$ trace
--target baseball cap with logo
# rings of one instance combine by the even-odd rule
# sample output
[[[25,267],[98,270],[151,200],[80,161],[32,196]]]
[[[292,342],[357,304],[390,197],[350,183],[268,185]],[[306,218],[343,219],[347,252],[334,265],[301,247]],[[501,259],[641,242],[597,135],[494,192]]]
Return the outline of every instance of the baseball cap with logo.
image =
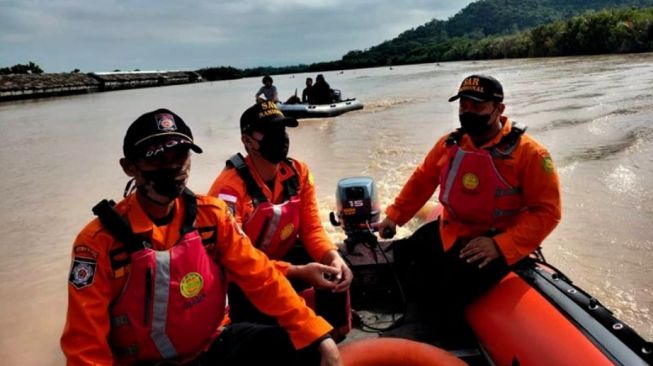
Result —
[[[124,156],[129,159],[138,158],[148,158],[153,157],[162,152],[171,149],[184,147],[192,150],[197,153],[202,153],[202,149],[198,146],[194,144],[192,132],[183,119],[173,112],[167,109],[157,109],[157,110],[143,114],[134,121],[129,127],[124,138],[123,149]]]
[[[449,103],[463,97],[468,98],[478,102],[492,101],[499,102],[503,102],[503,89],[501,84],[493,77],[485,75],[472,75],[465,78],[461,84],[457,94],[449,98]]]
[[[285,117],[281,111],[277,107],[275,103],[270,101],[263,101],[265,102],[257,103],[249,108],[241,115],[240,122],[241,133],[248,134],[254,131],[260,131],[264,132],[271,128],[283,126],[288,127],[298,127],[298,122],[295,118]]]

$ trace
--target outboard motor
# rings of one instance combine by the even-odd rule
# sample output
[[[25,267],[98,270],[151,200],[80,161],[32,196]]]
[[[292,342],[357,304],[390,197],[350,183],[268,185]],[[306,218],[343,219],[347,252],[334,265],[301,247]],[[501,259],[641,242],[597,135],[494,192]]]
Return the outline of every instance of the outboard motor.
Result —
[[[348,246],[352,246],[360,242],[368,242],[372,240],[376,241],[376,238],[370,225],[379,221],[380,215],[380,207],[374,182],[371,177],[352,177],[342,179],[338,182],[336,192],[336,209],[337,213],[330,212],[330,221],[335,226],[342,226],[347,236],[345,242]]]
[[[374,182],[371,177],[352,177],[342,179],[338,182],[336,192],[336,212],[330,212],[330,220],[333,225],[342,227],[347,236],[339,250],[355,275],[350,289],[351,295],[352,307],[358,310],[373,309],[377,311],[393,313],[402,312],[405,305],[403,290],[396,274],[392,267],[393,255],[390,241],[379,241],[372,228],[372,224],[379,222],[381,211]],[[360,320],[366,329],[386,330],[396,325],[392,321],[389,327],[377,328]],[[399,301],[387,301],[390,299],[402,299]]]
[[[333,102],[337,103],[342,101],[342,97],[341,92],[339,89],[331,89],[331,95]]]

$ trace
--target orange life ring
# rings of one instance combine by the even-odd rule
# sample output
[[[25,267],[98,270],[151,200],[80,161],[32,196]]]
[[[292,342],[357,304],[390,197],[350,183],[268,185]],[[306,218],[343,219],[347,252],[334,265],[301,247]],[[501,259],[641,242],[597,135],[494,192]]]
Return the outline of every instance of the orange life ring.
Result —
[[[369,339],[357,340],[340,347],[341,358],[345,366],[463,366],[468,364],[448,352],[431,345],[406,339],[394,338],[371,338]]]

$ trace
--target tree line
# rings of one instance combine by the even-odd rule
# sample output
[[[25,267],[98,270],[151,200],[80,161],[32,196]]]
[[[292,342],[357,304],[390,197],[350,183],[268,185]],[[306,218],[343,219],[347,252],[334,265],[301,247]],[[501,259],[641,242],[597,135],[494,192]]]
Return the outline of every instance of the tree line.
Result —
[[[463,37],[448,40],[445,45],[427,46],[415,49],[401,61],[407,63],[442,61],[538,57],[649,52],[653,50],[653,7],[644,9],[620,9],[593,11],[570,19],[540,26],[530,30],[503,36],[492,36],[477,40]]]
[[[357,50],[349,52],[337,61],[282,67],[263,67],[240,70],[232,67],[213,67],[197,70],[205,80],[220,80],[265,75],[325,71],[446,61],[579,55],[649,52],[653,51],[653,7],[641,9],[635,8],[608,9],[599,11],[590,11],[563,21],[557,21],[527,30],[504,34],[479,37],[480,30],[460,36],[449,38],[445,22],[434,20],[410,32],[410,40],[404,33],[394,40],[364,51]]]
[[[653,4],[653,0],[598,0],[590,2],[582,0],[481,0],[470,4],[447,21],[433,20],[416,28],[404,32],[397,37],[366,50],[353,50],[344,55],[340,60],[280,67],[261,67],[240,69],[229,66],[208,67],[195,71],[208,81],[260,76],[267,74],[287,74],[446,61],[597,54],[653,52],[653,7],[641,8],[633,7],[586,11],[580,15],[568,16],[589,7],[598,7],[617,4],[636,5],[643,3]],[[33,62],[0,68],[0,75],[12,73],[43,73],[42,69]]]
[[[17,64],[13,66],[0,68],[0,75],[17,74],[41,74],[44,72],[40,66],[31,61],[26,64]]]

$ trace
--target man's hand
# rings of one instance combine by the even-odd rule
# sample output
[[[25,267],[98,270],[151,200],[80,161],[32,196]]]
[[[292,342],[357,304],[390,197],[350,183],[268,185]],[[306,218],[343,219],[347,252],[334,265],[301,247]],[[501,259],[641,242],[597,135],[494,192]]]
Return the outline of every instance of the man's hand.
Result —
[[[338,281],[332,281],[326,278],[335,278],[341,275],[341,270],[337,268],[315,262],[312,262],[304,265],[291,265],[288,270],[287,277],[290,278],[298,279],[319,289],[335,289]]]
[[[334,292],[343,292],[347,290],[351,284],[353,278],[353,274],[342,257],[336,253],[335,257],[329,264],[332,268],[336,268],[340,274],[335,276],[335,287],[331,290]]]
[[[388,239],[393,238],[396,233],[396,223],[392,220],[386,217],[381,222],[377,224],[373,224],[372,227],[377,229],[381,238]]]
[[[467,263],[475,263],[479,262],[478,267],[483,268],[492,261],[500,257],[500,252],[493,239],[488,237],[484,237],[480,236],[473,239],[467,243],[460,253],[460,258],[465,259]]]
[[[319,351],[321,355],[321,359],[320,366],[343,366],[342,362],[338,348],[335,342],[332,338],[325,338],[319,345]]]

